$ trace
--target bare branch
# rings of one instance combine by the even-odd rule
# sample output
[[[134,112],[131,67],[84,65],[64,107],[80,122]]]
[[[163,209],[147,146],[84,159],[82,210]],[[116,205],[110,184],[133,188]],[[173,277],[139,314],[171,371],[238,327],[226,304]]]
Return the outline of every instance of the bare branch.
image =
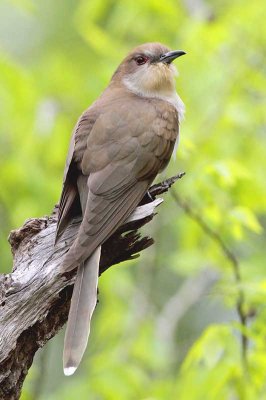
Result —
[[[18,399],[24,379],[32,363],[35,352],[57,333],[67,319],[73,284],[75,276],[75,270],[63,276],[59,273],[61,261],[75,237],[80,223],[80,219],[75,218],[58,243],[54,247],[54,243],[57,215],[56,209],[52,216],[27,220],[23,227],[11,232],[9,239],[14,260],[14,265],[12,273],[0,276],[0,400],[7,400]],[[162,198],[151,201],[150,196],[145,196],[141,204],[132,214],[126,223],[108,240],[103,244],[100,265],[100,274],[113,265],[137,257],[139,252],[153,244],[153,239],[149,237],[142,237],[137,230],[153,218],[155,209],[162,201]],[[151,189],[154,198],[157,194],[166,191],[167,181]],[[178,178],[169,178],[169,186]]]
[[[196,276],[188,278],[169,300],[161,311],[157,320],[157,334],[161,341],[168,343],[173,342],[173,336],[179,322],[191,307],[198,302],[201,297],[214,285],[218,278],[218,272],[209,269],[205,269]]]
[[[235,255],[227,245],[223,239],[218,232],[211,228],[204,220],[201,215],[198,214],[188,202],[184,200],[172,189],[170,192],[175,201],[177,205],[181,207],[187,215],[197,223],[202,229],[219,247],[231,265],[234,276],[235,282],[239,285],[238,292],[238,296],[236,306],[237,311],[239,319],[244,328],[248,327],[247,326],[248,314],[245,312],[244,307],[245,300],[244,293],[240,286],[241,284],[241,279],[240,266],[238,261]],[[246,370],[247,366],[247,356],[248,338],[244,331],[241,334],[241,344],[243,364]]]

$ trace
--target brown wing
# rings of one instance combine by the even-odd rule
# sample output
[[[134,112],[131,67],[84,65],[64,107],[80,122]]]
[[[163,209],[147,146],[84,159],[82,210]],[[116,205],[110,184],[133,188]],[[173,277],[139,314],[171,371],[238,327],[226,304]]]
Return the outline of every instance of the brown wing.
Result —
[[[63,186],[58,211],[58,220],[57,224],[56,237],[55,241],[57,241],[64,231],[67,226],[75,215],[81,214],[81,208],[77,183],[78,177],[81,172],[78,165],[86,148],[86,144],[87,138],[97,117],[97,114],[92,106],[82,114],[76,126],[72,135],[64,171]]]
[[[131,101],[130,107],[126,104],[122,104],[116,111],[106,112],[98,118],[94,125],[87,142],[87,148],[81,162],[82,173],[88,177],[88,197],[84,216],[77,237],[63,261],[62,270],[66,271],[74,268],[89,257],[96,248],[101,244],[123,223],[136,207],[141,200],[156,175],[167,163],[173,150],[175,140],[178,133],[178,127],[177,116],[174,108],[167,104],[166,108],[171,110],[171,117],[164,118],[162,112],[163,104],[158,108],[151,102],[147,104],[139,100],[134,102]]]

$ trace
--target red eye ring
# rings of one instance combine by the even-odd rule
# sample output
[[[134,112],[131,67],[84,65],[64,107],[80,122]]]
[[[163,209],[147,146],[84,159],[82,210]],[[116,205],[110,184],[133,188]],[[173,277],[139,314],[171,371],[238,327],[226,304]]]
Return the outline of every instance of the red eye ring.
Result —
[[[138,58],[137,56],[135,60],[137,64],[137,65],[141,65],[145,64],[148,60],[148,58],[144,56],[138,56]]]

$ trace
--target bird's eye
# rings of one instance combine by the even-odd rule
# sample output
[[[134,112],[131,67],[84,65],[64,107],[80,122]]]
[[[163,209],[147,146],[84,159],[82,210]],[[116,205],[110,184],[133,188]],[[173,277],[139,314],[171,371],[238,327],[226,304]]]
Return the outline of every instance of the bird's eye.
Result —
[[[138,56],[135,60],[137,64],[137,65],[141,65],[145,64],[148,60],[148,58],[144,56]]]

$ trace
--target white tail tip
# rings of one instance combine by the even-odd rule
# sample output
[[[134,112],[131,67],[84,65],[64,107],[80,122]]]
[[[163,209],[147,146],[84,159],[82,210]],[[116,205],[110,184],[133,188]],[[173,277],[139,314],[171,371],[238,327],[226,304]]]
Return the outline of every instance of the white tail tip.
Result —
[[[76,370],[76,367],[66,367],[68,368],[64,368],[64,375],[67,376],[73,375]]]

